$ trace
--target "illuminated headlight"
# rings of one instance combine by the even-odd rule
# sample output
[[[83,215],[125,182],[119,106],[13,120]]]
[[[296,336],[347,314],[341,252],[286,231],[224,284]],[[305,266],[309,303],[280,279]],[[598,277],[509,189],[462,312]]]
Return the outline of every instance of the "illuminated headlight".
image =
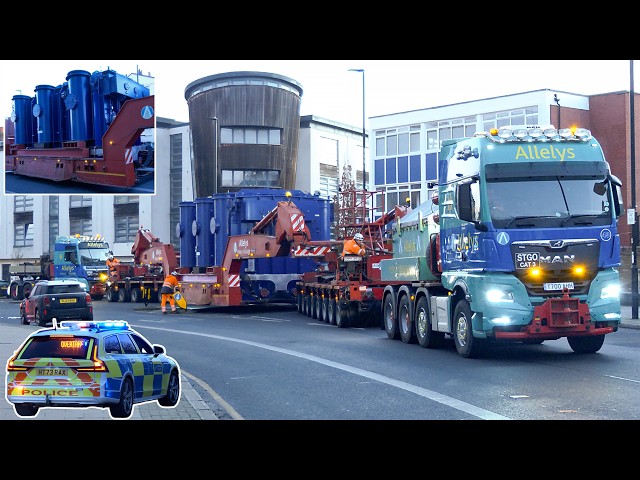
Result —
[[[512,292],[507,292],[497,289],[493,289],[486,292],[486,298],[488,302],[497,303],[506,303],[504,302],[512,303],[514,300]]]
[[[603,299],[610,298],[615,299],[619,299],[620,295],[620,287],[618,284],[614,284],[603,288],[601,291],[601,298]]]
[[[493,318],[492,321],[495,324],[503,325],[507,325],[511,323],[511,319],[508,317],[496,317],[498,318]]]

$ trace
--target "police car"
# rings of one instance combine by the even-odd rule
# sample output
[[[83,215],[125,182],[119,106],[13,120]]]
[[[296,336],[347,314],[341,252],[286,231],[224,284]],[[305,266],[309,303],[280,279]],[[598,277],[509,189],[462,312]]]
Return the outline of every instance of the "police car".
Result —
[[[59,323],[54,320],[53,327],[41,329],[31,334],[7,362],[6,397],[20,417],[34,417],[41,407],[97,407],[108,408],[113,418],[129,418],[133,412],[134,405],[155,400],[161,407],[175,407],[179,401],[181,390],[179,365],[174,359],[166,355],[164,347],[151,344],[124,321],[64,321]]]

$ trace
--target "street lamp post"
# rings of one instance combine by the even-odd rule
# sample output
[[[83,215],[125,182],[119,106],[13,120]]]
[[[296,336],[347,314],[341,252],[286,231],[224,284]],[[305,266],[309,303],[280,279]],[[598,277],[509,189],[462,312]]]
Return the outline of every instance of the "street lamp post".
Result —
[[[214,165],[215,179],[213,192],[214,194],[218,193],[218,183],[219,179],[218,164],[218,146],[219,142],[218,125],[218,118],[214,116],[215,117],[208,117],[215,122],[214,131]]]
[[[365,143],[366,139],[365,120],[365,69],[351,69],[348,71],[361,72],[362,74],[362,137],[363,163],[362,176],[363,190],[367,191],[366,182],[366,164]]]

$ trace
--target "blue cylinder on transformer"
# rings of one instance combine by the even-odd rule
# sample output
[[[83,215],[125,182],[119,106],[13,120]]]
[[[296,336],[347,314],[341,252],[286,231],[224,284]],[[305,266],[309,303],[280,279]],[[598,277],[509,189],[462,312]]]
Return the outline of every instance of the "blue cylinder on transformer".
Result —
[[[206,267],[216,265],[214,258],[215,253],[214,234],[212,231],[212,225],[215,221],[214,216],[214,201],[212,197],[197,198],[195,202],[197,229],[196,242],[198,251],[196,255],[196,265],[203,271]]]
[[[37,141],[44,147],[50,147],[54,139],[54,121],[52,100],[55,87],[48,85],[39,85],[35,87],[35,94],[36,102],[32,109],[32,115],[36,118],[37,126]]]
[[[16,95],[12,97],[13,105],[11,119],[14,124],[15,136],[15,143],[19,145],[29,145],[33,142],[34,122],[32,111],[32,97],[24,95]]]
[[[180,214],[180,221],[176,226],[179,239],[180,253],[180,267],[192,268],[196,266],[196,235],[193,231],[196,218],[196,203],[189,201],[179,202]]]
[[[70,125],[69,140],[74,141],[86,141],[90,140],[93,133],[92,128],[90,80],[90,72],[82,70],[74,70],[69,72],[66,78],[68,85],[68,93],[64,99],[65,107],[69,111]]]

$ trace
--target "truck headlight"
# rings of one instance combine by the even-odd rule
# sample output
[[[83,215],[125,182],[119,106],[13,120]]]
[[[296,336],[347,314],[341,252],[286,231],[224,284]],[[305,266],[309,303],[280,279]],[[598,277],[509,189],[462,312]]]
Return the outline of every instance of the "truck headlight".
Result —
[[[611,298],[612,299],[619,299],[620,295],[620,288],[619,284],[612,284],[602,288],[600,297],[603,299]]]
[[[512,293],[497,289],[491,289],[486,292],[486,298],[488,302],[495,303],[514,303],[514,298]]]

